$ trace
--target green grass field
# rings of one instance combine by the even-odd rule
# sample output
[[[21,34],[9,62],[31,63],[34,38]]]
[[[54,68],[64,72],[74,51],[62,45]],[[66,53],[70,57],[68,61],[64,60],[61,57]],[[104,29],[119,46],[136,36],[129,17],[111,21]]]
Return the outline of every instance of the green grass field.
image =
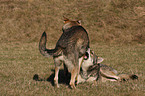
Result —
[[[145,22],[144,24],[145,18],[144,19],[145,11],[145,1],[143,0],[79,0],[14,0],[1,0],[0,3],[0,56],[0,94],[3,96],[70,96],[126,96],[145,96]],[[77,89],[72,89],[68,88],[68,84],[64,80],[63,71],[63,67],[61,70],[59,76],[60,88],[58,89],[53,87],[54,67],[53,58],[46,58],[41,55],[38,49],[39,40],[43,31],[46,31],[48,39],[47,48],[54,48],[57,41],[62,33],[63,19],[63,15],[71,19],[81,19],[83,27],[87,30],[90,38],[90,46],[95,52],[99,56],[104,58],[104,61],[102,63],[110,66],[116,69],[120,73],[136,74],[140,78],[137,80],[132,80],[125,82],[104,82],[88,83],[84,83],[77,85]],[[42,79],[41,81],[37,81],[33,80],[33,75],[38,74]]]

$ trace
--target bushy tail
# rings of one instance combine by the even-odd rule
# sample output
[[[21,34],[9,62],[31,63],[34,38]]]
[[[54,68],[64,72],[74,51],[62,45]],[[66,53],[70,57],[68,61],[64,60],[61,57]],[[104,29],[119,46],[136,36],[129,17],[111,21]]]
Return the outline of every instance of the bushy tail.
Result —
[[[119,81],[126,81],[130,79],[134,80],[139,78],[138,77],[138,76],[134,74],[133,75],[123,74],[119,74],[118,76],[120,77]]]
[[[138,79],[138,76],[136,75],[130,75],[130,78],[133,80]]]
[[[52,56],[57,55],[57,51],[59,51],[55,48],[56,49],[46,49],[47,36],[45,32],[43,32],[43,33],[40,40],[39,45],[39,50],[42,55],[46,57],[48,57]]]

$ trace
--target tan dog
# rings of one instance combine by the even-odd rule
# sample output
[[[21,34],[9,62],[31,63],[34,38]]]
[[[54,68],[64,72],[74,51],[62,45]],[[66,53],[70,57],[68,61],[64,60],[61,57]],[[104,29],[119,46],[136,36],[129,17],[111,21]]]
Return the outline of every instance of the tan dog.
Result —
[[[53,49],[47,49],[46,47],[47,37],[45,32],[43,33],[39,43],[39,49],[41,54],[46,57],[53,56],[54,61],[55,65],[55,73],[54,82],[57,87],[59,87],[58,80],[59,69],[61,64],[64,63],[68,70],[71,74],[70,86],[71,88],[75,88],[75,81],[76,77],[79,73],[81,64],[81,62],[85,53],[89,48],[89,38],[87,32],[81,25],[79,21],[71,21],[68,19],[64,17],[64,23],[65,23],[62,29],[63,29],[63,33],[59,39],[56,44],[56,47]]]

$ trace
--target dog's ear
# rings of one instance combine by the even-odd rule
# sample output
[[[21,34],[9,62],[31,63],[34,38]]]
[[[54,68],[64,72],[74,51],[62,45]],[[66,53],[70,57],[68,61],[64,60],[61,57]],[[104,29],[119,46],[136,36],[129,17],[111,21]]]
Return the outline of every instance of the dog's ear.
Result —
[[[77,20],[77,21],[79,24],[80,26],[81,24],[81,20]]]
[[[104,61],[105,60],[101,57],[97,57],[97,63],[100,63]]]
[[[70,20],[64,16],[63,15],[64,23],[66,23]]]

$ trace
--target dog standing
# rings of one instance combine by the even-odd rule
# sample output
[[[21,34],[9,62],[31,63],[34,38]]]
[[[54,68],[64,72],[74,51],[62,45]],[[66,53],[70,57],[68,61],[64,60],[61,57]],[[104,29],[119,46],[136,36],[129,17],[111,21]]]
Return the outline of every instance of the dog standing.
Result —
[[[81,64],[84,57],[85,52],[89,49],[89,39],[87,31],[82,27],[79,21],[71,21],[68,19],[64,17],[64,23],[65,23],[62,29],[63,31],[62,35],[61,36],[58,41],[57,40],[56,47],[53,49],[47,49],[46,47],[47,37],[45,31],[42,35],[39,44],[39,49],[41,54],[46,57],[53,56],[54,61],[55,65],[55,72],[54,83],[58,88],[59,86],[58,81],[58,77],[60,66],[63,62],[64,63],[68,70],[71,74],[71,79],[69,84],[71,88],[76,88],[75,85],[75,80],[77,76],[79,73]]]

